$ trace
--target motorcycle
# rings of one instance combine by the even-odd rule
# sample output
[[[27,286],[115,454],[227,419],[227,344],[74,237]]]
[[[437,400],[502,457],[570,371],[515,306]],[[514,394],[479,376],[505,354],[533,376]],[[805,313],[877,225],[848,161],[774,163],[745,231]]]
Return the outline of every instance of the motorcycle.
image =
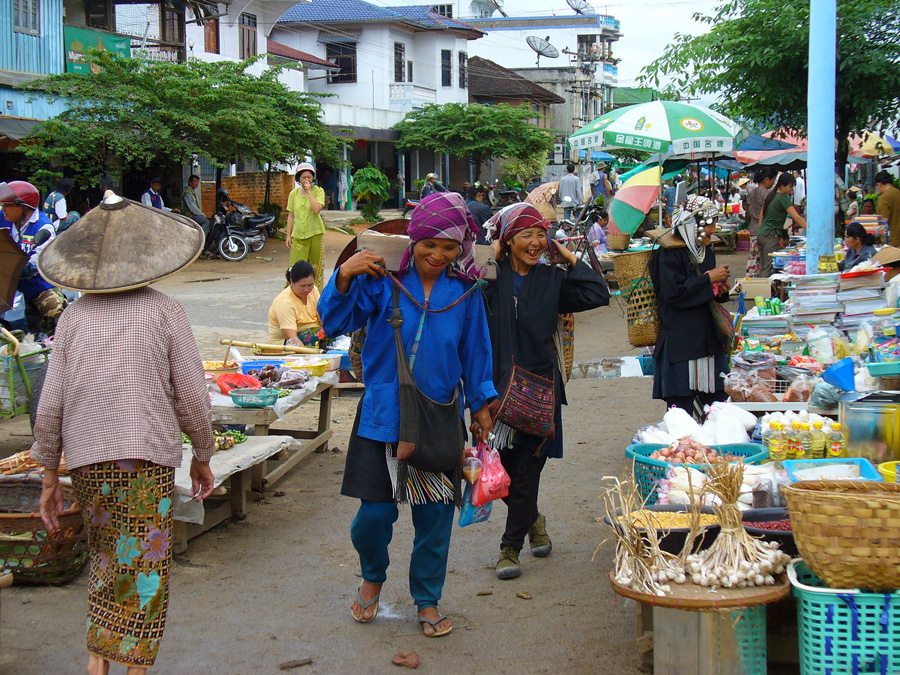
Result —
[[[409,213],[413,211],[419,204],[419,200],[414,200],[407,198],[405,202],[405,207],[402,216],[403,218],[407,218]]]
[[[264,248],[267,237],[274,237],[276,232],[275,216],[271,214],[258,214],[244,204],[230,200],[227,191],[222,187],[219,191],[225,193],[217,200],[218,206],[217,212],[222,210],[227,222],[235,230],[243,232],[252,252],[256,253]],[[233,209],[229,213],[228,206]]]

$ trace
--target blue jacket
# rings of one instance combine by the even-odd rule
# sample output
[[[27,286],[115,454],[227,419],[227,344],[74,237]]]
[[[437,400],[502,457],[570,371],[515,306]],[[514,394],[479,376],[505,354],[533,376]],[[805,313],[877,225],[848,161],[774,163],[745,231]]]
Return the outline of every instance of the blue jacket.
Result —
[[[381,442],[397,442],[399,435],[399,388],[394,331],[389,322],[392,306],[392,281],[387,278],[376,279],[368,276],[354,278],[346,295],[342,295],[335,286],[337,270],[319,297],[318,308],[325,332],[332,336],[348,333],[367,325],[367,337],[362,351],[363,375],[366,391],[359,414],[359,436]],[[427,396],[442,403],[450,400],[454,388],[462,382],[466,405],[475,412],[497,395],[493,382],[490,340],[482,294],[476,291],[451,310],[441,314],[427,313],[413,370],[417,386]],[[443,308],[457,300],[469,287],[468,282],[447,276],[445,271],[436,281],[430,297],[430,307]],[[422,312],[401,291],[398,302],[404,319],[401,334],[408,357],[414,343]],[[418,273],[413,269],[400,278],[407,288],[424,306],[424,292]]]
[[[55,230],[48,216],[42,212],[36,211],[38,215],[36,219],[29,222],[21,231],[12,223],[8,221],[0,213],[0,230],[5,229],[9,231],[13,239],[29,257],[29,263],[18,283],[18,290],[22,292],[26,301],[30,301],[42,292],[54,287],[38,274],[35,267],[38,253],[41,247],[36,247],[34,243],[35,237],[42,228],[50,231],[50,239],[55,238]]]

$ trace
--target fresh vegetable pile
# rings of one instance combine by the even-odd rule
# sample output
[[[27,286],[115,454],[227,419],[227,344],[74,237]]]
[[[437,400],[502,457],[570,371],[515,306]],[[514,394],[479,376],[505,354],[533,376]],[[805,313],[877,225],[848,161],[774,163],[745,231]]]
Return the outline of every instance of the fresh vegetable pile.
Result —
[[[262,387],[273,389],[296,389],[300,388],[309,381],[310,376],[308,370],[298,369],[292,369],[288,367],[276,367],[270,364],[259,370],[252,369],[248,371],[248,375],[258,379]]]
[[[755,529],[771,531],[777,531],[792,532],[791,522],[789,518],[773,521],[758,521],[752,522],[748,521],[744,523],[746,527],[751,527]]]
[[[723,459],[727,461],[733,461],[740,458],[729,454],[723,455],[716,450],[708,447],[690,438],[684,438],[650,454],[649,458],[680,464],[708,464]]]

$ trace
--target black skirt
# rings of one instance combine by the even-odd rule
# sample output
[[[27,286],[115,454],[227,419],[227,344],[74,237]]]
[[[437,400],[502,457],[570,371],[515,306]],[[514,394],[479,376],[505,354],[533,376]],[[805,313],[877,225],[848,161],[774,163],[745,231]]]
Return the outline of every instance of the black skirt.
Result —
[[[364,396],[360,400],[349,442],[341,491],[341,495],[370,501],[388,503],[394,501],[393,487],[386,459],[386,443],[358,436],[359,422]]]

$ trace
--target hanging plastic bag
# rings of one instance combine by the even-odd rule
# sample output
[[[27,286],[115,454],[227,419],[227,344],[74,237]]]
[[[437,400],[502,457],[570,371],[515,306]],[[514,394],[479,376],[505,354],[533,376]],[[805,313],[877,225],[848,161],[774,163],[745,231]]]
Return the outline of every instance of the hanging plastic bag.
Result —
[[[511,481],[502,464],[499,452],[484,444],[479,444],[479,458],[482,462],[483,468],[479,479],[473,486],[471,502],[473,506],[482,506],[492,501],[506,497]]]
[[[458,523],[459,527],[464,527],[473,523],[485,522],[489,521],[492,509],[492,502],[488,502],[481,506],[476,506],[471,503],[473,488],[471,484],[466,484],[463,497],[463,505],[460,512]]]

